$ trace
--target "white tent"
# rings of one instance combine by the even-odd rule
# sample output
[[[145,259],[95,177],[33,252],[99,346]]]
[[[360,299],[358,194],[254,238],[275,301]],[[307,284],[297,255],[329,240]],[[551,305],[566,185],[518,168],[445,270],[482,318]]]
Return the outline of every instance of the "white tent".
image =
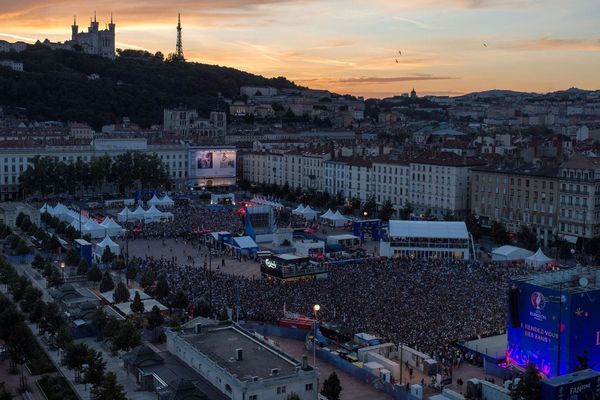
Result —
[[[78,231],[82,230],[85,224],[88,223],[89,219],[83,216],[79,215],[71,221],[69,225],[70,225]]]
[[[160,201],[158,205],[165,207],[173,207],[174,205],[174,201],[167,195],[169,194],[165,194],[165,195]]]
[[[132,212],[127,208],[129,207],[124,207],[124,209],[120,212],[117,215],[118,220],[125,223],[132,214]]]
[[[146,210],[145,210],[140,206],[138,206],[136,210],[129,214],[129,220],[143,220],[145,216]]]
[[[318,213],[309,206],[307,206],[302,213],[305,219],[309,220],[313,220],[317,218]]]
[[[165,218],[166,217],[164,213],[157,209],[156,206],[153,205],[145,212],[144,217],[144,221],[147,223],[160,221],[161,218]]]
[[[47,203],[43,203],[45,204],[39,209],[40,213],[44,213],[47,212],[51,214],[51,211],[52,207],[47,205]]]
[[[330,219],[331,223],[332,226],[337,227],[344,226],[348,220],[348,218],[347,218],[340,213],[338,209]]]
[[[122,231],[122,227],[111,218],[107,216],[104,220],[100,225],[104,227],[107,235],[114,236],[120,235]]]
[[[331,219],[331,217],[335,214],[330,210],[332,209],[328,209],[325,213],[320,216],[320,218],[327,219],[327,220]]]
[[[519,261],[524,260],[534,254],[532,251],[526,249],[513,246],[509,245],[504,245],[492,251],[492,261],[500,261],[498,262],[507,261]]]
[[[104,236],[105,236],[105,228],[92,219],[89,219],[83,227],[81,232],[83,236],[84,235],[88,234],[93,238],[100,238]]]
[[[295,209],[291,212],[294,214],[302,215],[305,209],[304,205],[301,204]]]
[[[160,205],[161,201],[156,195],[155,193],[151,199],[147,201],[147,205],[150,207],[153,206]]]
[[[53,215],[57,217],[62,220],[67,216],[69,215],[69,209],[61,203],[58,203],[53,210]]]
[[[119,255],[120,253],[120,246],[116,243],[107,235],[106,235],[102,241],[97,244],[96,245],[96,249],[95,253],[96,253],[98,257],[102,257],[102,255],[104,252],[106,247],[110,248],[111,251],[113,255]]]
[[[536,267],[534,268],[538,268],[552,261],[554,261],[553,260],[545,255],[541,249],[542,248],[538,248],[537,252],[534,254],[526,258],[526,264]]]

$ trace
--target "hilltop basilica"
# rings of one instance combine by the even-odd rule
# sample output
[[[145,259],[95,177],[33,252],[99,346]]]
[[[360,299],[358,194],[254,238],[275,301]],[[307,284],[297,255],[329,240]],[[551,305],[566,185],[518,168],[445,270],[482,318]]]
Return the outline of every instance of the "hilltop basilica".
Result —
[[[90,25],[87,32],[80,32],[75,18],[72,27],[72,37],[71,41],[67,41],[65,44],[73,46],[79,45],[85,53],[115,59],[115,26],[111,13],[111,19],[105,30],[99,30],[99,23],[97,22],[95,12],[93,20],[90,19]]]

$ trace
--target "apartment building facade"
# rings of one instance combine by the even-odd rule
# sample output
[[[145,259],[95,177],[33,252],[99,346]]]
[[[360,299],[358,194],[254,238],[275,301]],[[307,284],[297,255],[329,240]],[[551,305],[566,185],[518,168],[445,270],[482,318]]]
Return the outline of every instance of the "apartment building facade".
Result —
[[[514,235],[518,233],[522,226],[528,226],[536,235],[539,243],[547,247],[555,238],[557,233],[559,192],[558,169],[555,167],[537,167],[529,164],[513,168],[503,168],[498,166],[482,167],[477,167],[472,170],[470,198],[472,212],[484,227],[490,227],[494,221],[502,223],[506,228],[508,232]]]
[[[581,153],[575,153],[571,158],[560,166],[558,176],[560,188],[559,193],[560,198],[558,224],[558,235],[571,243],[576,243],[578,238],[584,238],[588,239],[600,235],[600,161],[599,157],[586,156]]]

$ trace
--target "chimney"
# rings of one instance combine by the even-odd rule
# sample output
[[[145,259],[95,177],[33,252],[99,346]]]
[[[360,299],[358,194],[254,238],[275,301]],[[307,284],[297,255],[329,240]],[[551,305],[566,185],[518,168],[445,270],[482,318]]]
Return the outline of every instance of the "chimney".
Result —
[[[238,361],[242,361],[243,359],[243,349],[241,348],[237,348],[236,351],[236,360]]]
[[[304,370],[304,371],[308,370],[308,359],[306,355],[303,355],[302,360],[302,370]]]
[[[200,334],[202,331],[202,325],[200,323],[196,323],[195,326],[195,332],[196,334]]]

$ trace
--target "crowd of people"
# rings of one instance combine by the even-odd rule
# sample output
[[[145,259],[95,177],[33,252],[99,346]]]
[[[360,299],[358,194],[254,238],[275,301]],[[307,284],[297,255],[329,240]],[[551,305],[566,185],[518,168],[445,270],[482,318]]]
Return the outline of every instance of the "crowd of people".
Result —
[[[173,291],[181,290],[187,294],[191,305],[203,299],[210,302],[215,313],[224,308],[239,309],[240,318],[275,324],[283,315],[284,306],[287,310],[310,315],[314,304],[320,304],[319,319],[340,324],[348,333],[367,332],[397,343],[403,343],[440,359],[455,360],[453,344],[479,335],[485,336],[502,332],[506,327],[507,281],[510,268],[494,265],[445,260],[373,260],[368,263],[332,267],[328,279],[281,283],[265,279],[252,279],[229,274],[222,270],[209,271],[201,265],[177,265],[159,260],[147,259],[141,263],[141,270],[150,269],[157,275],[165,274]]]
[[[127,222],[124,227],[133,232],[132,239],[139,238],[147,239],[150,238],[176,238],[191,239],[199,237],[203,231],[226,231],[237,234],[243,231],[242,217],[228,209],[222,208],[212,210],[207,207],[192,205],[186,205],[184,206],[179,206],[172,210],[174,217],[172,220],[142,224],[141,222]]]

